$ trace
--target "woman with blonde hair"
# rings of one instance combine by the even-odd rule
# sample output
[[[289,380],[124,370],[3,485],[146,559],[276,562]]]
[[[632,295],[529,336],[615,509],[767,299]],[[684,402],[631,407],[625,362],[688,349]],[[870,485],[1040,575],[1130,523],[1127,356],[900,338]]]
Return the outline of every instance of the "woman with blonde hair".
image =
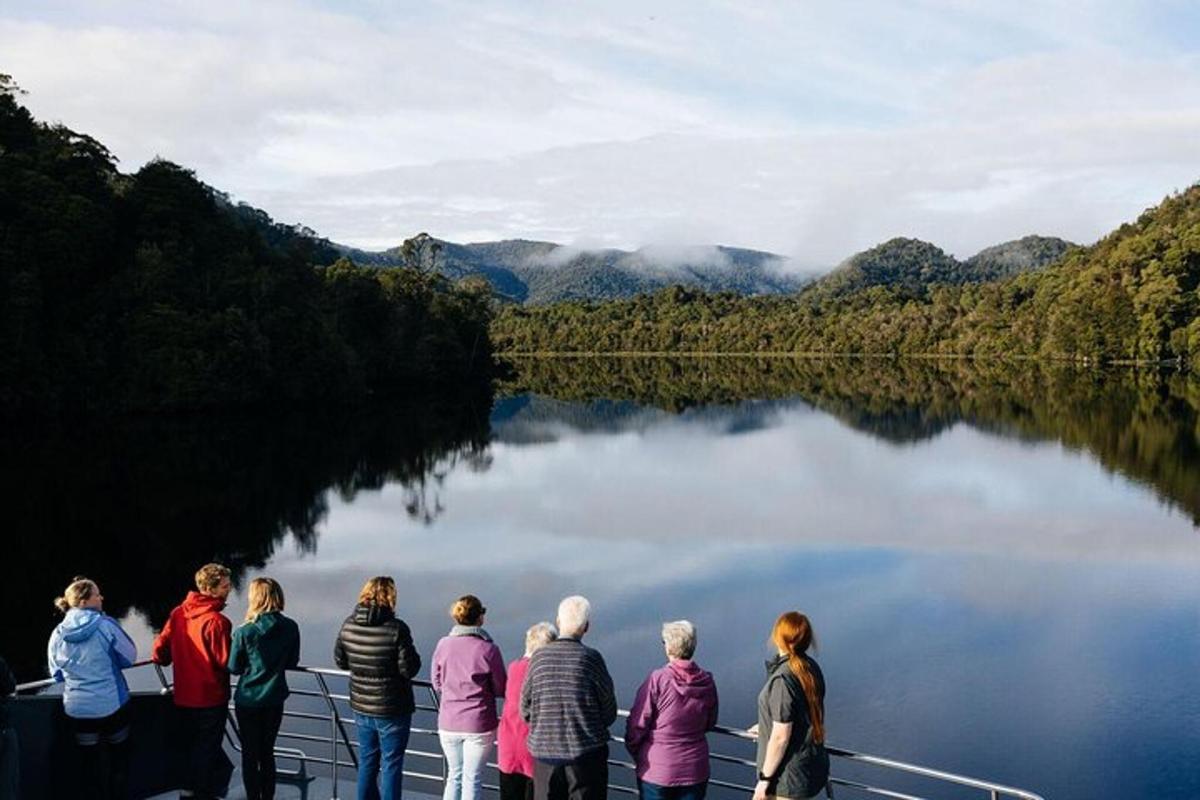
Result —
[[[825,739],[824,709],[825,683],[820,667],[806,652],[816,645],[810,620],[801,612],[789,611],[779,617],[772,631],[771,642],[777,651],[777,656],[767,662],[767,680],[758,697],[758,722],[752,730],[758,737],[757,760],[758,778],[753,797],[758,800],[769,797],[788,798],[808,798],[816,796],[825,786],[829,775],[829,758],[824,745]]]
[[[395,613],[397,594],[394,580],[387,575],[368,579],[360,592],[354,612],[342,623],[334,648],[334,658],[338,668],[350,670],[350,704],[354,713],[359,746],[357,796],[361,800],[400,800],[404,761],[415,704],[411,682],[421,668],[421,659],[414,646],[410,629]]]
[[[524,655],[507,666],[508,677],[504,704],[498,728],[498,753],[499,787],[501,800],[533,800],[533,758],[528,749],[527,742],[530,727],[520,716],[520,702],[522,690],[530,659],[534,652],[546,644],[557,639],[557,630],[551,623],[543,621],[531,626],[526,633]]]
[[[497,699],[504,696],[507,675],[500,650],[483,627],[487,610],[475,595],[463,595],[451,606],[450,615],[455,623],[448,634],[439,641],[433,654],[431,672],[433,688],[440,694],[438,733],[448,768],[442,800],[478,800],[482,792],[482,774],[495,741],[498,724]]]
[[[104,798],[124,798],[127,794],[129,720],[127,710],[129,691],[122,670],[137,661],[136,646],[115,620],[103,613],[103,597],[96,582],[78,576],[55,601],[56,607],[66,615],[54,630],[48,645],[49,670],[52,677],[65,683],[63,704],[85,764],[80,776],[89,793]]]
[[[285,701],[289,693],[285,672],[299,665],[300,637],[298,625],[283,614],[285,602],[282,586],[272,578],[260,577],[251,581],[248,588],[248,610],[243,624],[233,632],[229,661],[229,671],[240,676],[234,696],[235,712],[242,743],[242,764],[243,782],[248,800],[271,800],[274,796],[276,777],[274,747],[282,721]]]

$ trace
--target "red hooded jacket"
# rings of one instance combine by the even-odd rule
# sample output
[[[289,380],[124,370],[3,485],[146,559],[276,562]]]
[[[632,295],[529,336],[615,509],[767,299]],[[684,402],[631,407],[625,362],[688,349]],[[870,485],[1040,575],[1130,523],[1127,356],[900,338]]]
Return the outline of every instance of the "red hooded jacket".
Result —
[[[189,708],[203,708],[227,705],[230,697],[229,673],[227,669],[231,640],[232,625],[229,619],[219,612],[226,606],[223,599],[191,591],[182,604],[173,610],[153,646],[152,661],[163,666],[173,665],[174,679],[174,701],[177,706]]]

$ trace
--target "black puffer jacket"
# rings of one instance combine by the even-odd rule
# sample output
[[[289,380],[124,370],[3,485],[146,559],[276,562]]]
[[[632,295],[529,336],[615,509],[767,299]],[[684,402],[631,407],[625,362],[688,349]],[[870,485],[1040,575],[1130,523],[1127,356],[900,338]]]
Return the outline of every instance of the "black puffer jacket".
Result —
[[[414,646],[409,627],[386,606],[358,605],[351,616],[343,622],[335,644],[334,659],[338,667],[351,671],[350,692],[352,710],[366,715],[387,717],[414,713],[415,706],[411,682],[421,668],[421,659]]]

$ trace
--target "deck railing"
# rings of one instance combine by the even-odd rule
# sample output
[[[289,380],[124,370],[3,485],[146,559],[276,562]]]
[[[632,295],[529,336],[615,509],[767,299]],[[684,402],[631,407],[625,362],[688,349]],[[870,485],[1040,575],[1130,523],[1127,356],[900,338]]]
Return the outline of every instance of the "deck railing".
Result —
[[[296,771],[280,773],[280,779],[306,783],[310,779],[307,768],[309,763],[329,769],[333,800],[339,799],[339,780],[343,769],[357,769],[357,743],[349,728],[355,725],[348,694],[330,691],[330,679],[348,680],[349,672],[325,667],[302,666],[293,671],[309,676],[316,688],[292,687],[291,696],[311,700],[324,711],[295,709],[292,701],[284,712],[285,722],[279,734],[280,741],[311,745],[312,752],[302,746],[276,745],[276,757],[298,765]],[[825,796],[842,798],[842,789],[851,792],[850,797],[865,795],[896,800],[930,800],[927,796],[899,790],[881,784],[894,784],[899,775],[931,783],[941,797],[947,789],[972,791],[972,795],[954,795],[991,800],[1043,800],[1039,794],[1002,784],[828,745],[832,766]],[[754,785],[725,777],[730,769],[753,777],[756,765],[754,759],[719,751],[716,743],[753,742],[756,738],[746,730],[718,726],[711,731],[710,758],[715,768],[709,786],[746,795],[753,794]],[[414,746],[409,741],[404,773],[407,777],[441,783],[446,777],[443,753]],[[629,780],[610,784],[610,792],[637,795],[633,762],[611,757],[608,764]],[[439,699],[430,682],[415,679],[412,686],[427,693],[428,702],[417,702],[417,712],[437,715]],[[839,776],[843,766],[878,771],[885,781],[869,781]],[[130,668],[153,667],[161,694],[170,694],[172,683],[161,666],[142,660]],[[240,733],[232,713],[225,733],[234,751],[241,751]],[[18,696],[56,685],[53,678],[19,685]],[[437,738],[436,721],[432,728],[413,724],[412,735]],[[422,765],[437,761],[436,772],[414,767],[413,757]],[[306,731],[287,726],[287,720],[297,721]],[[498,791],[498,786],[485,782],[485,790]],[[313,729],[327,726],[327,733],[313,733]],[[624,743],[620,736],[611,736],[613,743]]]

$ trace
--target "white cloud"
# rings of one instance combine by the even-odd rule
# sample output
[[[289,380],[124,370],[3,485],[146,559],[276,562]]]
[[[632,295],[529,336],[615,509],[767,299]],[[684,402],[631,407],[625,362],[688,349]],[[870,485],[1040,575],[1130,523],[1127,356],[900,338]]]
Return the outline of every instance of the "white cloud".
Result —
[[[201,177],[287,221],[301,221],[333,238],[365,246],[390,246],[420,229],[455,240],[522,236],[590,246],[719,243],[771,249],[824,265],[894,235],[920,235],[960,255],[1034,231],[1088,242],[1200,174],[1200,63],[1191,33],[1200,34],[1200,14],[1186,5],[1041,2],[1010,8],[944,0],[908,4],[775,5],[611,2],[604,4],[434,2],[404,8],[267,2],[200,7],[183,2],[90,4],[75,0],[6,11],[0,19],[0,50],[36,114],[90,132],[109,144],[131,170],[156,153],[196,168]]]

